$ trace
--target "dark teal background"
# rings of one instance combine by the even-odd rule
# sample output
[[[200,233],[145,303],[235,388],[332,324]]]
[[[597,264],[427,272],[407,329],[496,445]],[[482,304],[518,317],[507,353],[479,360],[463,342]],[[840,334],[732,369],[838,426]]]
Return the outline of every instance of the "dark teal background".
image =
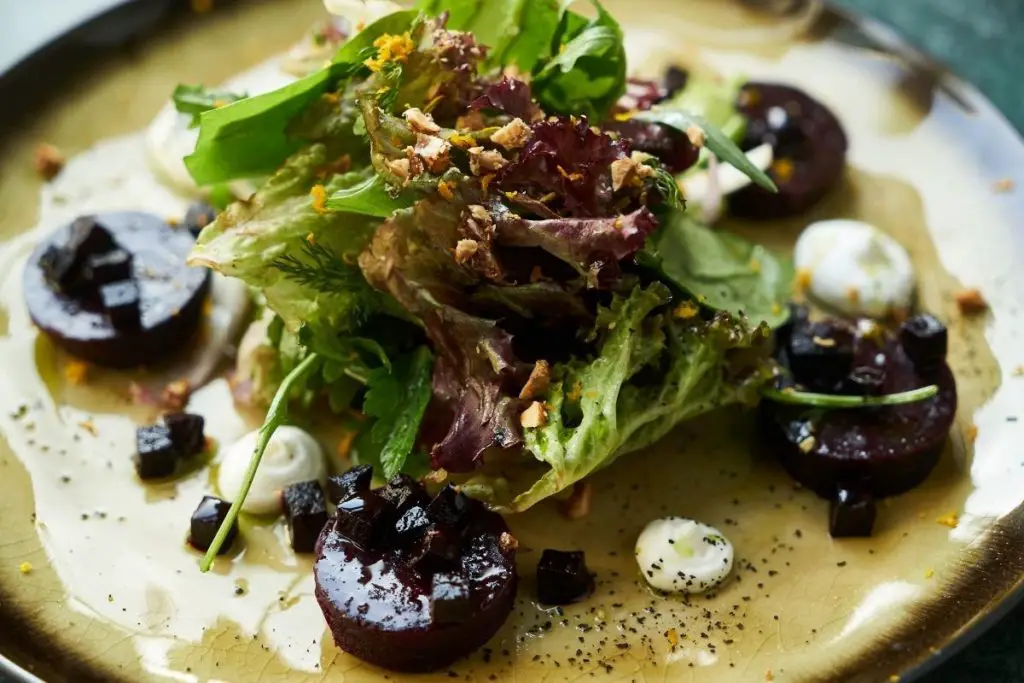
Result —
[[[861,12],[892,25],[909,41],[947,66],[954,72],[983,91],[1019,130],[1024,129],[1024,0],[835,0],[836,4]],[[1024,607],[1021,607],[925,679],[923,683],[1024,683]]]

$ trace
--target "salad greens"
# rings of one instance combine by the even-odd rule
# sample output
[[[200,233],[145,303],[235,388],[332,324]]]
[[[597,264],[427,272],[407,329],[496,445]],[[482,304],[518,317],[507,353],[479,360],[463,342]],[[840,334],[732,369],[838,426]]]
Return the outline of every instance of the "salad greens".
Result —
[[[186,163],[201,185],[271,173],[255,196],[231,206],[200,234],[190,261],[241,279],[259,291],[272,317],[251,366],[260,397],[278,385],[265,431],[268,436],[283,418],[287,401],[325,399],[336,411],[355,410],[364,416],[354,452],[386,476],[429,466],[497,505],[520,511],[568,487],[623,455],[654,442],[680,422],[721,406],[754,401],[776,370],[769,352],[770,328],[785,320],[780,309],[792,277],[790,268],[763,249],[688,220],[674,177],[699,159],[688,129],[699,124],[708,149],[768,187],[774,187],[714,124],[669,104],[626,99],[626,63],[620,26],[596,1],[594,20],[568,11],[560,0],[421,0],[418,10],[389,14],[349,39],[326,68],[279,90],[201,112],[199,144]]]
[[[172,95],[172,100],[178,112],[191,115],[192,119],[190,127],[198,127],[201,114],[207,111],[222,107],[247,97],[245,94],[238,94],[233,92],[210,89],[202,85],[182,85],[177,86]]]

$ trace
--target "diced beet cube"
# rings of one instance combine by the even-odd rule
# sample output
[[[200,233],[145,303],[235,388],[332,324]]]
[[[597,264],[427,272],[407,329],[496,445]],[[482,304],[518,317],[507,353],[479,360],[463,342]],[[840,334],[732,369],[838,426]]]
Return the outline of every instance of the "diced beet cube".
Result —
[[[83,268],[83,278],[90,286],[96,288],[111,283],[130,279],[133,273],[132,266],[133,261],[130,253],[125,250],[118,248],[103,254],[98,254],[88,257]]]
[[[586,566],[584,551],[564,551],[545,549],[537,568],[537,582],[538,598],[541,603],[553,605],[563,605],[575,602],[589,595],[594,589],[594,578]]]
[[[427,529],[418,546],[413,552],[410,558],[410,562],[422,571],[431,572],[445,570],[453,566],[461,556],[460,539],[457,533],[449,527],[433,525]]]
[[[919,373],[928,373],[942,366],[946,359],[948,348],[948,330],[934,315],[922,314],[908,319],[901,327],[899,339],[905,353],[914,364]]]
[[[338,505],[336,527],[341,535],[365,549],[369,549],[381,535],[386,521],[388,507],[374,492],[368,492],[348,499]]]
[[[463,572],[439,572],[432,577],[431,588],[431,599],[432,617],[434,624],[455,624],[464,622],[473,615],[473,611],[470,588],[468,579]]]
[[[359,465],[342,474],[328,477],[327,490],[328,499],[336,505],[355,496],[368,492],[372,481],[373,468],[369,465]]]
[[[187,413],[176,413],[163,416],[163,423],[169,428],[172,440],[182,457],[188,457],[203,452],[205,445],[204,426],[205,422],[203,416]]]
[[[189,542],[195,548],[202,551],[208,550],[212,543],[219,529],[226,518],[231,504],[214,496],[205,496],[192,515]],[[224,541],[217,554],[226,554],[238,534],[237,518],[233,523]]]
[[[852,370],[854,353],[852,329],[844,326],[837,326],[828,321],[798,324],[793,331],[788,344],[787,355],[794,376],[798,383],[808,386],[811,390],[832,393],[838,389]]]
[[[83,276],[85,265],[91,257],[108,253],[116,248],[116,244],[110,232],[98,224],[93,217],[86,216],[76,219],[68,229],[62,245],[52,247],[45,252],[40,263],[46,278],[56,289],[76,299],[84,298],[88,293]]]
[[[114,328],[119,330],[138,329],[141,324],[140,292],[137,283],[131,280],[125,280],[105,285],[100,288],[100,299],[102,307]]]
[[[78,283],[80,274],[76,267],[75,254],[67,249],[51,245],[44,252],[40,258],[40,266],[47,281],[53,288],[61,292],[72,294],[74,286]]]
[[[136,436],[137,446],[137,452],[135,458],[135,465],[139,478],[145,480],[171,476],[174,472],[180,455],[172,440],[169,428],[161,425],[138,428]]]
[[[430,519],[436,524],[457,529],[462,525],[471,504],[470,499],[452,485],[448,484],[441,490],[429,504],[427,510]]]
[[[426,503],[423,487],[413,478],[405,474],[399,474],[394,477],[379,491],[379,495],[388,503],[395,508],[396,512],[400,515],[413,506]]]
[[[876,516],[876,508],[874,498],[865,491],[852,489],[840,488],[830,505],[830,535],[835,538],[850,537],[866,537],[871,536]]]
[[[396,542],[399,547],[407,548],[415,546],[422,538],[431,525],[431,523],[426,511],[422,506],[417,505],[408,509],[398,520],[395,525],[395,532]]]
[[[90,256],[106,253],[115,249],[117,245],[112,235],[106,228],[99,224],[94,216],[82,216],[74,220],[71,226],[66,247],[78,257],[84,264],[84,259]]]
[[[187,210],[184,219],[184,225],[194,237],[198,237],[199,233],[208,225],[216,219],[216,212],[215,208],[203,202],[195,202],[190,205]]]
[[[292,548],[299,553],[311,553],[322,530],[327,522],[328,516],[325,497],[318,481],[314,480],[291,485],[283,490],[282,499],[285,516],[290,531]]]

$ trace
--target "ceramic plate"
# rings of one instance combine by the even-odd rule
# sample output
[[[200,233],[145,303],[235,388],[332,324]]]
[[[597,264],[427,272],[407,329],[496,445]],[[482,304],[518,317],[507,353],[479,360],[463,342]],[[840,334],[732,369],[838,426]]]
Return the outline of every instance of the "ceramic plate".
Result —
[[[874,223],[908,246],[920,276],[920,302],[951,326],[950,359],[962,391],[959,419],[941,464],[922,487],[883,504],[874,538],[832,541],[825,526],[827,504],[795,485],[775,463],[754,457],[749,415],[729,411],[688,425],[645,454],[630,458],[596,476],[594,512],[571,523],[546,506],[510,520],[522,548],[523,597],[509,622],[484,650],[425,680],[614,681],[880,681],[912,678],[1014,598],[1024,569],[1024,423],[1017,420],[1024,398],[1021,293],[1024,247],[1013,220],[1024,208],[1011,183],[1024,167],[1024,145],[1004,119],[977,93],[903,46],[883,28],[799,1],[774,14],[745,3],[716,0],[606,0],[627,28],[632,70],[653,76],[670,63],[798,84],[829,105],[840,117],[852,141],[844,184],[801,219],[773,224],[729,223],[723,227],[786,251],[809,220],[854,216]],[[314,598],[309,560],[289,553],[280,524],[247,521],[245,553],[204,576],[183,541],[193,505],[211,486],[206,464],[169,485],[141,486],[131,465],[134,425],[153,418],[151,410],[130,400],[129,383],[167,380],[94,371],[77,384],[65,358],[28,324],[19,294],[20,266],[38,233],[88,210],[128,207],[180,216],[184,200],[161,188],[148,169],[142,131],[178,82],[221,82],[285,50],[323,11],[316,0],[234,4],[207,15],[171,18],[124,49],[52,55],[20,71],[18,95],[4,98],[19,105],[0,157],[0,305],[0,433],[0,649],[12,662],[48,681],[227,681],[238,683],[385,680],[389,675],[345,655],[333,645]],[[699,518],[726,531],[738,550],[737,570],[720,591],[685,601],[656,598],[640,582],[631,550],[638,531],[649,518],[670,513]],[[598,577],[597,594],[586,603],[555,612],[539,610],[528,598],[540,548],[581,547]],[[236,413],[224,379],[194,394],[193,407],[207,414],[213,436],[224,442],[258,424],[259,416]],[[33,172],[32,153],[41,140],[75,155],[57,181],[43,186]],[[966,286],[979,288],[991,306],[988,315],[966,319],[955,310],[954,293]]]

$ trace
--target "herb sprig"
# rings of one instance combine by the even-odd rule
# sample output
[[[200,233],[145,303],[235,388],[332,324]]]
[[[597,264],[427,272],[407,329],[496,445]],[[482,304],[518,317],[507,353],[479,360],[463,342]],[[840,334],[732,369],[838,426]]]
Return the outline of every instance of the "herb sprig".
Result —
[[[785,404],[831,409],[850,409],[870,407],[899,406],[927,400],[936,396],[940,390],[937,385],[931,385],[914,390],[879,396],[853,396],[816,393],[785,389],[763,389],[761,394],[764,399]]]

